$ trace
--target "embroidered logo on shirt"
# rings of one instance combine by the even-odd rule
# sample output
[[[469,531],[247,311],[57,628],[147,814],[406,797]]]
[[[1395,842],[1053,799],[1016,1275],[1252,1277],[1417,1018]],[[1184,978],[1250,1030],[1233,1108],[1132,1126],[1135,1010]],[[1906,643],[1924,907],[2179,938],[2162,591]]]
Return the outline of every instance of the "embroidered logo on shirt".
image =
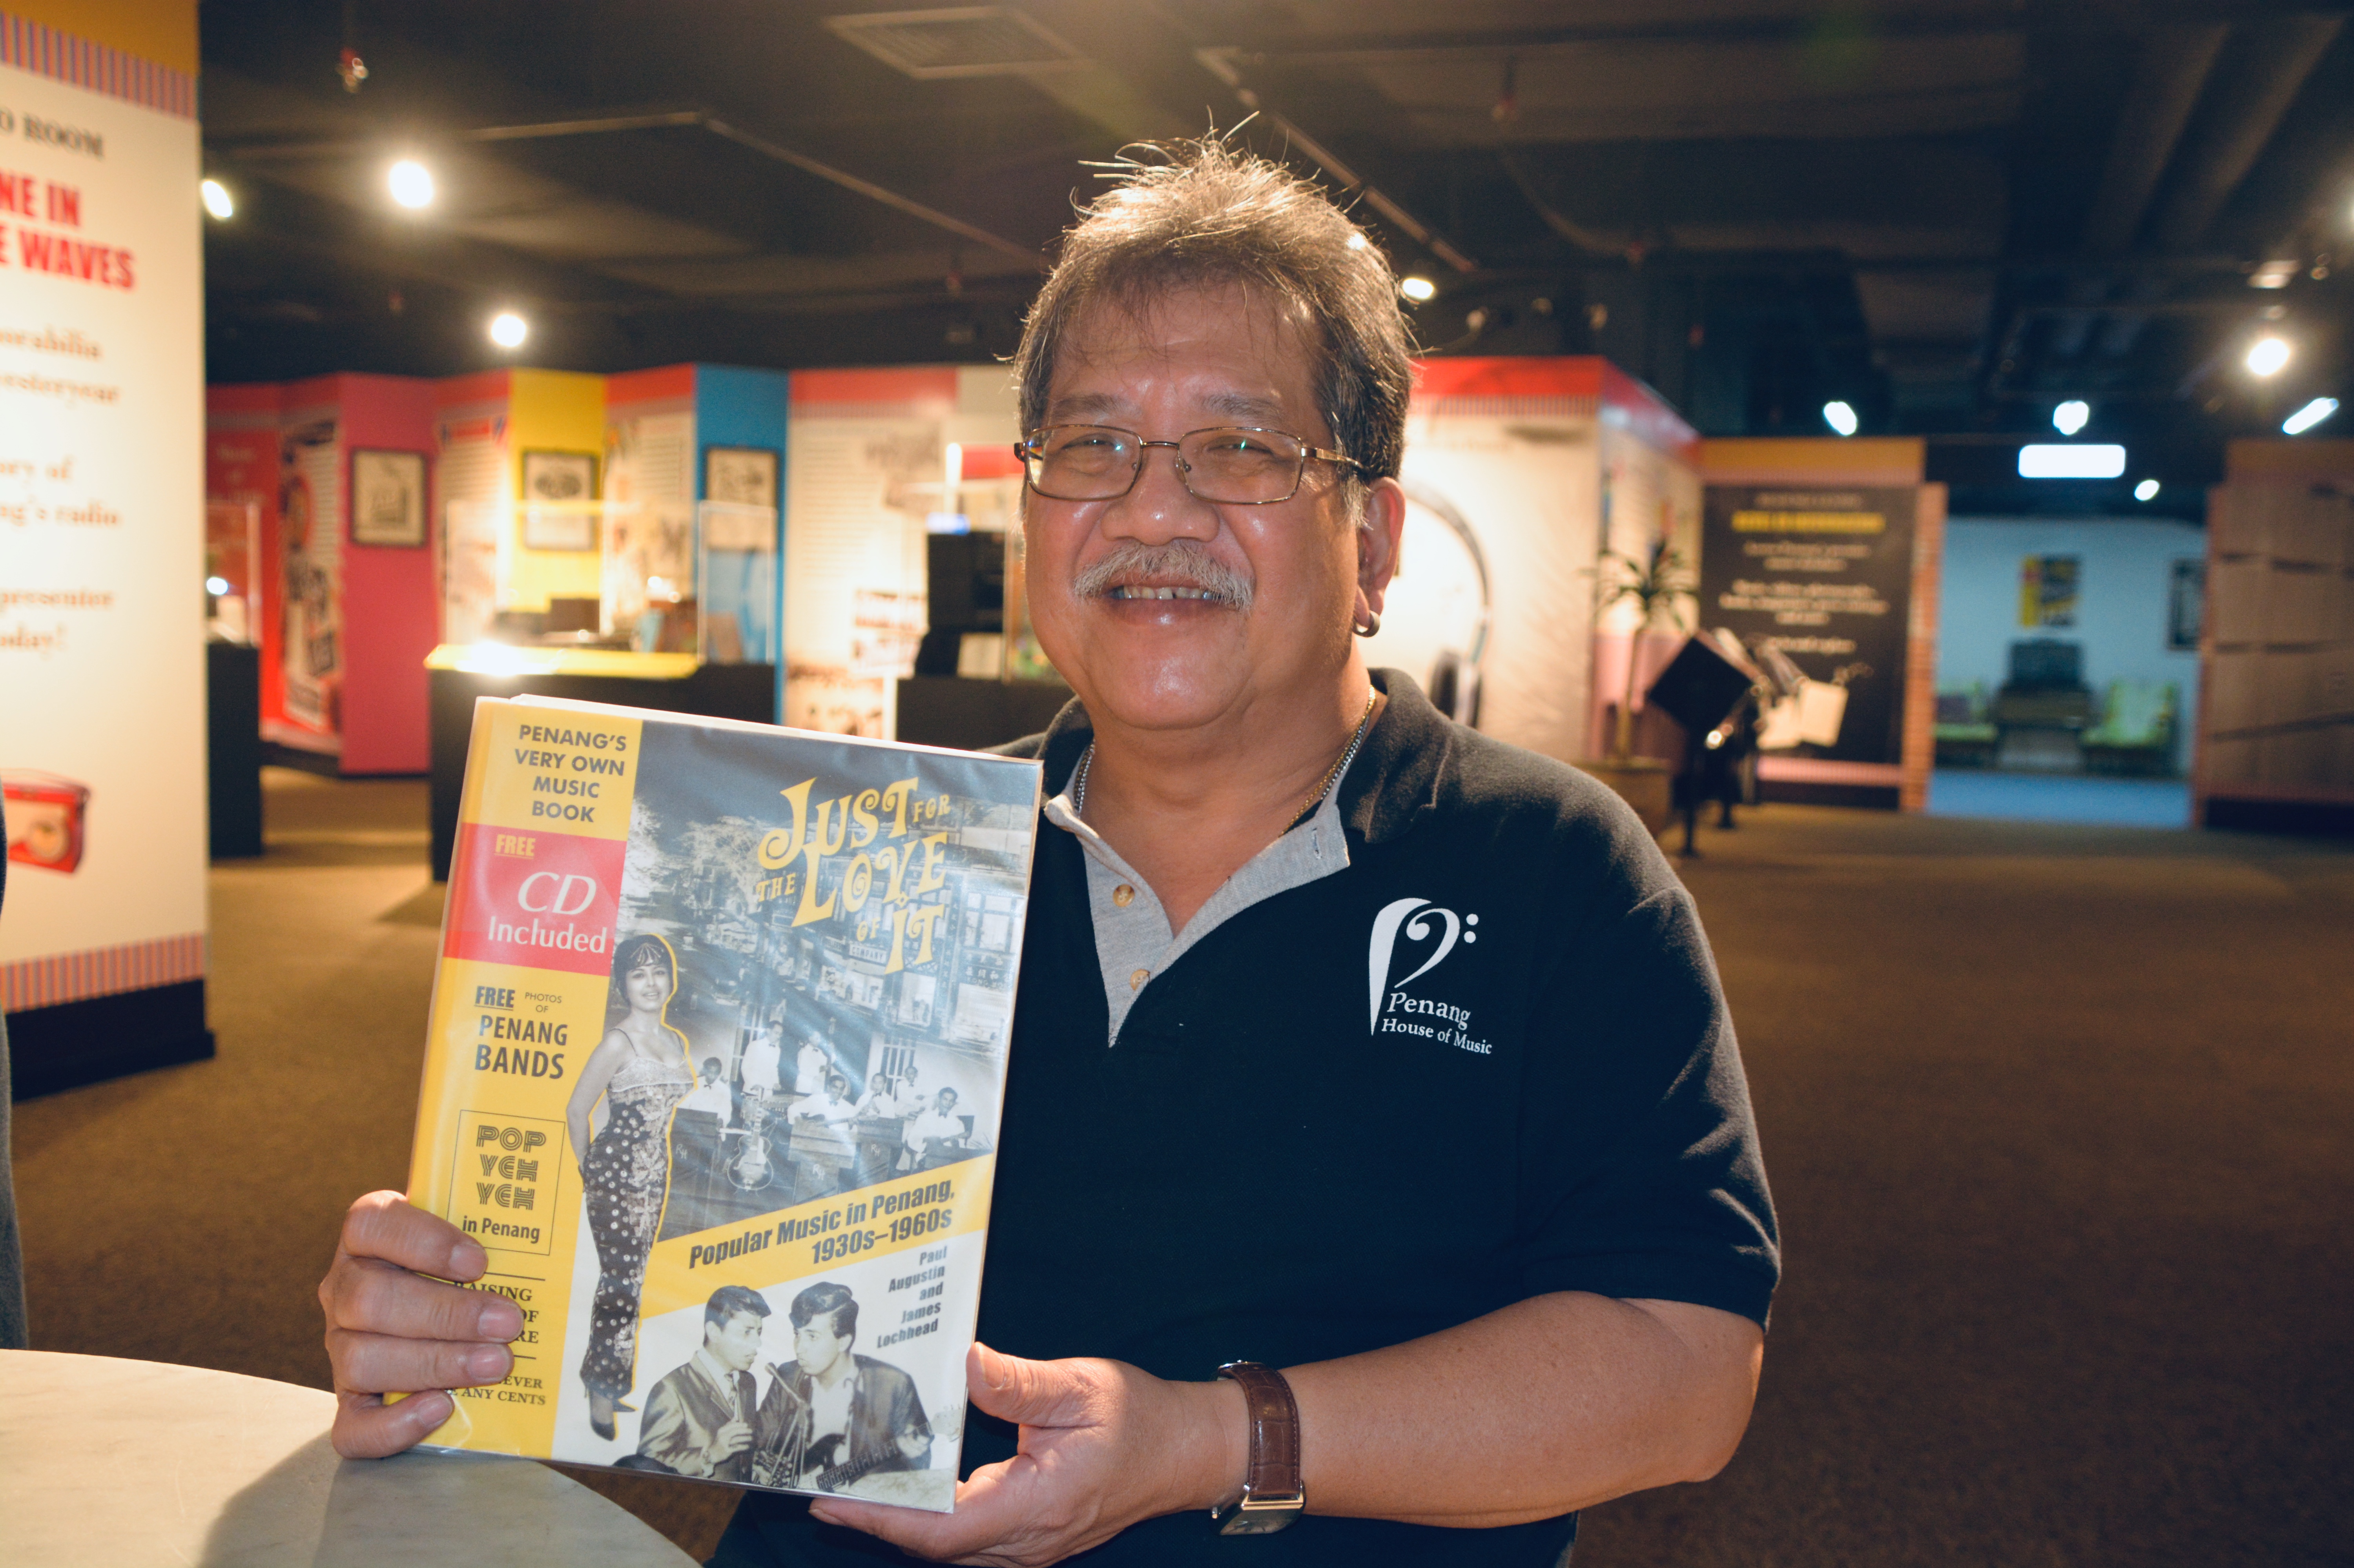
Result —
[[[1477,914],[1462,916],[1421,898],[1409,897],[1394,901],[1378,912],[1373,925],[1368,956],[1369,1033],[1395,1032],[1426,1035],[1475,1054],[1489,1054],[1491,1049],[1488,1042],[1469,1039],[1471,1010],[1407,994],[1405,988],[1437,967],[1460,944],[1477,943]],[[1437,941],[1429,955],[1394,984],[1389,980],[1401,938],[1416,945]]]

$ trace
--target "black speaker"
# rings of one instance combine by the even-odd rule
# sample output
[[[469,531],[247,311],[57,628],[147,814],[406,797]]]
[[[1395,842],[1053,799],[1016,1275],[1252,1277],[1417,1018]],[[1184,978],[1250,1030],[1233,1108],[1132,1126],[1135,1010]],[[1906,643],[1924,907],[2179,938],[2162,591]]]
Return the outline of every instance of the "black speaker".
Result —
[[[1646,701],[1674,717],[1694,736],[1713,729],[1734,712],[1757,678],[1754,672],[1734,662],[1707,637],[1691,636],[1649,687]]]

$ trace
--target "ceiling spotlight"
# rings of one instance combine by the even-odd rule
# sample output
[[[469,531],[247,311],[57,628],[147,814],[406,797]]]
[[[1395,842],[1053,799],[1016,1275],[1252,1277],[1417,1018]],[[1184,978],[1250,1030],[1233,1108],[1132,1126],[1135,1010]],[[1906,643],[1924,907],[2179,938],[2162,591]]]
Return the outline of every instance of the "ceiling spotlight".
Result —
[[[1823,406],[1822,416],[1827,425],[1842,437],[1853,436],[1859,428],[1858,416],[1850,405],[1843,400],[1831,400]]]
[[[235,205],[230,192],[217,180],[207,178],[201,182],[200,192],[204,207],[215,219],[226,221],[234,216]]]
[[[2248,277],[2249,286],[2260,289],[2274,290],[2285,289],[2301,268],[2297,258],[2268,260],[2257,265]]]
[[[2072,399],[2059,404],[2054,409],[2052,423],[2062,435],[2072,437],[2084,429],[2089,418],[2090,409],[2086,402],[2080,399]]]
[[[402,207],[412,209],[420,209],[431,204],[435,198],[436,187],[432,175],[423,164],[412,159],[404,159],[393,164],[388,172],[388,186],[394,200]]]
[[[519,347],[528,336],[528,323],[522,316],[513,312],[502,312],[493,318],[488,328],[488,334],[492,342],[501,348],[511,349]]]
[[[2268,377],[2276,374],[2286,366],[2291,356],[2291,347],[2285,339],[2268,335],[2258,340],[2248,351],[2244,362],[2249,371],[2261,377]]]
[[[2340,407],[2336,397],[2321,397],[2313,399],[2285,420],[2281,428],[2284,434],[2294,436],[2301,434],[2328,419]]]
[[[224,578],[217,576],[207,577],[205,584],[207,594],[215,597],[219,597],[228,594],[231,585]]]
[[[2133,494],[2137,501],[2146,503],[2155,499],[2161,490],[2160,482],[2153,478],[2146,478],[2138,482],[2134,489]]]
[[[1417,302],[1427,302],[1436,295],[1436,284],[1429,279],[1417,275],[1403,278],[1398,284],[1400,293],[1408,300]]]
[[[2020,477],[2029,479],[2114,479],[2121,476],[2126,467],[2126,452],[2123,445],[2093,443],[2032,443],[2020,448],[2017,469]]]

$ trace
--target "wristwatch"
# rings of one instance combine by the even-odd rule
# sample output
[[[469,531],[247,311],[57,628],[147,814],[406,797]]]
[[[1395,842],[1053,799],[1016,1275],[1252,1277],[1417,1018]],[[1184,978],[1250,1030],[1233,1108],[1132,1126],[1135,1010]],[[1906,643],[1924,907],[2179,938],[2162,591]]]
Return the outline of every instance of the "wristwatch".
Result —
[[[1239,1361],[1220,1366],[1217,1375],[1235,1381],[1242,1388],[1251,1422],[1250,1455],[1244,1485],[1238,1496],[1211,1509],[1211,1517],[1223,1535],[1268,1534],[1287,1528],[1304,1511],[1305,1496],[1300,1460],[1300,1435],[1297,1404],[1286,1380],[1274,1369],[1256,1361]]]

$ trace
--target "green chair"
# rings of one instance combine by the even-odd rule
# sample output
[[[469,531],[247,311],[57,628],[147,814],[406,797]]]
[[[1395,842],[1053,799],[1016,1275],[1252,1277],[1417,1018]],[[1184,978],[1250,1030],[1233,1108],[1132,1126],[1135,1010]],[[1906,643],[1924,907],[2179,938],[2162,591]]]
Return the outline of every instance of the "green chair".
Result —
[[[2179,692],[2173,683],[2117,680],[2107,684],[2098,722],[2084,731],[2081,739],[2088,771],[2144,776],[2170,776],[2173,772]]]
[[[1975,682],[1967,687],[1941,690],[1936,695],[1934,730],[1937,767],[1984,767],[1991,762],[1999,738],[1999,731],[1988,714],[1988,701],[1983,683]]]

